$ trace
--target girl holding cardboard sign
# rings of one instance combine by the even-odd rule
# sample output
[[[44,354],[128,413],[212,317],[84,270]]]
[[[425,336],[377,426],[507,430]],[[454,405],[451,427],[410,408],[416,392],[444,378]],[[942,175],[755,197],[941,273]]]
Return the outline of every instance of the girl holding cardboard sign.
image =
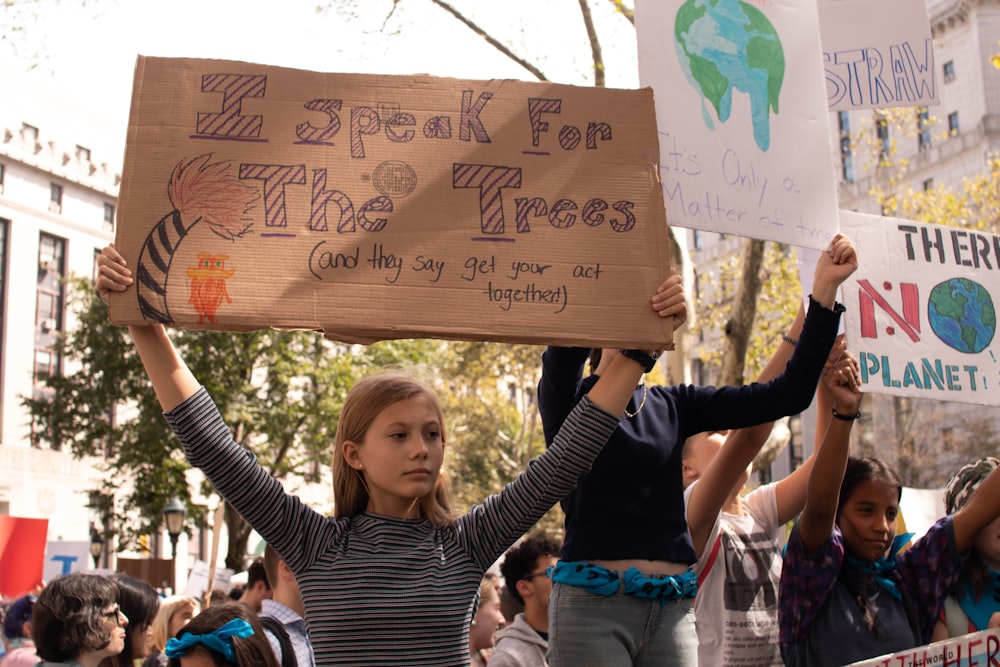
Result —
[[[491,564],[575,485],[578,477],[588,469],[614,429],[644,369],[626,356],[617,359],[571,414],[550,448],[510,485],[458,519],[450,510],[445,479],[441,473],[446,438],[443,414],[432,390],[404,373],[383,373],[362,379],[348,392],[337,427],[334,457],[335,517],[324,517],[284,491],[280,483],[256,463],[256,458],[236,443],[213,402],[177,354],[163,326],[130,326],[130,332],[167,418],[192,464],[202,469],[217,491],[258,531],[297,575],[317,664],[386,665],[469,665],[469,626],[482,575]],[[107,247],[99,258],[98,292],[123,291],[132,284],[131,272],[114,247]],[[654,300],[654,309],[665,317],[685,310],[683,299]]]

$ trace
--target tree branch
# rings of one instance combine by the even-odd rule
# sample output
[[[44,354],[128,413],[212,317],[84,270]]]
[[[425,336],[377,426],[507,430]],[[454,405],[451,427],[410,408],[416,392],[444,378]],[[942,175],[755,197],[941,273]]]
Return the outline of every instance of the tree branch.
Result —
[[[538,68],[515,54],[508,48],[493,37],[482,28],[462,14],[457,10],[442,0],[431,0],[432,3],[451,13],[454,17],[463,23],[474,32],[499,51],[528,71],[541,81],[548,81],[548,79]]]
[[[616,11],[622,14],[634,28],[635,22],[634,8],[627,8],[622,0],[610,0],[611,4],[615,7]]]
[[[601,47],[587,0],[579,0],[581,12],[586,28],[591,47],[593,63],[594,63],[595,87],[605,87],[605,71]]]

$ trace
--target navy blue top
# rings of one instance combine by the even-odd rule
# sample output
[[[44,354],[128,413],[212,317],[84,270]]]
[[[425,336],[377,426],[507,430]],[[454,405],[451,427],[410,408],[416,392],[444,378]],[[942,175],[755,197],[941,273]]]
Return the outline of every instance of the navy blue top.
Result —
[[[642,386],[636,389],[627,411],[637,415],[631,418],[623,415],[606,446],[597,457],[590,471],[579,478],[576,488],[560,502],[565,513],[565,536],[561,551],[563,560],[578,561],[640,559],[693,563],[697,560],[686,526],[682,482],[682,447],[687,437],[705,431],[745,427],[799,413],[809,407],[821,373],[835,339],[843,306],[839,304],[831,311],[811,299],[800,340],[782,375],[767,383],[755,383],[739,387],[647,386],[644,406]],[[543,368],[538,390],[539,407],[547,444],[551,443],[570,410],[597,380],[596,374],[583,379],[583,368],[590,349],[549,347],[543,354]]]

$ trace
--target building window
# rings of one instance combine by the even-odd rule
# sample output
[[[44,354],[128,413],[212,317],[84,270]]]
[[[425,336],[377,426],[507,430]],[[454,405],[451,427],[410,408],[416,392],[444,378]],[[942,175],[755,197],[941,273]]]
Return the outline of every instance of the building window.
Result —
[[[876,119],[876,133],[879,144],[879,162],[882,163],[888,162],[891,154],[891,150],[890,133],[887,119],[882,114],[877,114]]]
[[[955,69],[954,61],[949,60],[943,64],[943,78],[945,83],[948,83],[954,80],[956,76]]]
[[[922,185],[923,187],[923,191],[926,192],[933,190],[934,186],[934,178],[929,178],[924,180]]]
[[[5,165],[0,162],[0,195],[4,194],[5,172]]]
[[[693,245],[695,250],[701,250],[703,241],[702,237],[701,230],[695,229],[693,232]]]
[[[958,135],[960,130],[959,123],[959,115],[957,111],[949,114],[948,117],[948,132],[949,136],[954,136]]]
[[[33,152],[37,153],[41,147],[39,141],[39,128],[23,122],[20,134],[24,143],[32,148]]]
[[[921,151],[930,149],[932,142],[929,113],[927,107],[920,107],[917,114],[918,146]]]
[[[106,202],[104,205],[104,218],[103,229],[107,232],[114,232],[114,226],[115,206]]]
[[[62,360],[57,347],[58,338],[64,317],[65,289],[64,285],[66,244],[65,239],[43,233],[39,235],[38,278],[36,289],[36,316],[34,334],[34,353],[33,357],[34,377],[33,395],[36,400],[52,399],[54,391],[46,385],[46,379],[62,373]],[[32,444],[37,447],[48,441],[43,434],[35,431],[33,426]],[[49,443],[53,449],[59,449],[59,443]]]
[[[61,185],[54,183],[50,183],[50,199],[49,210],[54,213],[61,213],[62,211],[63,189]]]
[[[842,172],[842,181],[846,183],[851,183],[854,181],[853,168],[853,156],[850,135],[850,123],[848,111],[840,111],[838,114],[838,121],[840,137],[840,152]]]

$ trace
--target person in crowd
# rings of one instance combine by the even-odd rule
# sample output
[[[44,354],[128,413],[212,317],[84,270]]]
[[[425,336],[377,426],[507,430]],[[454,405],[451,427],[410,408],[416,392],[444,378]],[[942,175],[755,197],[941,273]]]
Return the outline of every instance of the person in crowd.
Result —
[[[744,495],[753,460],[771,433],[771,422],[726,433],[710,432],[690,436],[684,446],[682,460],[688,530],[697,559],[694,569],[699,581],[695,604],[695,621],[698,638],[698,664],[725,667],[751,664],[760,667],[782,665],[778,640],[778,610],[777,597],[782,561],[783,526],[802,511],[815,453],[787,477],[775,483],[763,485]],[[849,390],[857,391],[856,364],[841,338],[835,345],[824,370],[823,381],[817,392],[816,450],[821,446],[831,417],[832,393],[842,389],[828,384],[836,377],[834,370],[848,370]],[[805,317],[801,306],[794,322],[756,381],[765,382],[777,376],[789,359]]]
[[[204,667],[208,665],[219,667],[280,667],[264,633],[258,616],[243,603],[231,602],[213,605],[202,611],[179,630],[177,636],[168,640],[165,650],[170,667]]]
[[[5,639],[6,652],[0,662],[0,667],[32,667],[39,661],[33,640],[31,639],[32,613],[37,597],[33,593],[16,599],[7,610],[3,622],[3,632]]]
[[[836,289],[857,267],[857,256],[850,240],[838,234],[817,262],[813,291],[800,340],[784,373],[771,382],[737,387],[653,386],[638,384],[615,433],[588,473],[564,499],[565,533],[560,562],[554,570],[547,659],[551,667],[585,664],[644,665],[694,665],[698,659],[693,609],[696,578],[690,567],[696,560],[684,517],[681,450],[688,437],[699,432],[749,426],[799,412],[808,407],[835,338],[843,306],[835,303]],[[544,352],[538,399],[547,443],[552,439],[575,404],[620,354],[605,349],[591,361],[592,376],[583,378],[583,368],[591,349],[549,347]],[[683,292],[677,275],[665,282],[660,297]],[[650,357],[644,363],[650,371],[657,361]]]
[[[198,613],[199,603],[194,597],[184,596],[173,596],[162,600],[151,626],[149,645],[149,652],[141,667],[166,667],[169,661],[164,652],[167,640],[172,637]]]
[[[262,600],[262,609],[260,616],[265,633],[279,663],[284,667],[315,667],[315,660],[304,617],[305,613],[297,581],[291,570],[270,545],[266,545],[263,558],[268,580],[271,584],[272,598]]]
[[[1000,515],[997,515],[977,536],[969,553],[964,562],[958,589],[946,598],[932,637],[932,642],[1000,626]],[[954,514],[964,507],[980,484],[1000,465],[1000,458],[988,456],[961,467],[947,482],[945,494],[945,508],[948,515]]]
[[[152,624],[160,604],[160,598],[153,587],[148,583],[118,572],[112,577],[118,585],[119,595],[118,603],[121,610],[129,619],[126,633],[125,646],[122,652],[114,656],[107,657],[102,663],[102,667],[135,667],[136,661],[141,661],[147,656],[149,651],[148,640]]]
[[[96,667],[107,657],[118,655],[124,650],[128,620],[118,606],[118,587],[113,579],[100,575],[73,573],[55,579],[46,585],[39,595],[32,612],[32,635],[40,661],[39,665],[53,665],[61,663],[76,663],[80,667]]]
[[[238,601],[242,594],[242,587],[235,596],[231,596],[230,593],[223,589],[219,588],[214,588],[208,593],[205,607],[231,601]]]
[[[557,564],[560,545],[554,540],[540,535],[526,538],[507,551],[500,568],[508,589],[518,602],[523,604],[524,612],[516,615],[500,636],[490,660],[490,667],[547,667],[545,656],[548,644],[549,612],[549,596],[552,585],[547,572]]]
[[[446,438],[443,415],[433,389],[402,372],[381,372],[358,381],[346,396],[333,442],[335,517],[324,517],[290,494],[235,441],[208,394],[180,358],[162,325],[130,326],[129,331],[169,423],[182,444],[188,460],[203,471],[216,489],[287,563],[299,581],[317,664],[388,665],[468,665],[468,639],[474,600],[485,570],[575,485],[579,476],[587,471],[613,431],[644,369],[629,356],[619,356],[580,402],[548,449],[511,484],[458,518],[451,509],[442,468]],[[106,298],[110,290],[125,291],[132,283],[131,272],[113,245],[99,255],[98,291]],[[421,613],[399,619],[400,600]]]
[[[484,667],[489,660],[496,642],[496,635],[498,630],[504,627],[506,620],[501,612],[500,586],[499,579],[495,574],[487,573],[482,579],[480,587],[478,607],[470,625],[469,642],[472,667]]]
[[[247,583],[237,601],[247,605],[250,609],[259,614],[261,612],[263,600],[272,598],[272,590],[262,558],[257,558],[249,566],[247,572]]]
[[[1000,514],[1000,472],[995,470],[983,481],[960,510],[939,520],[917,541],[901,552],[900,548],[910,535],[895,534],[902,486],[897,474],[880,459],[849,457],[849,436],[861,397],[843,391],[835,396],[835,410],[843,417],[831,420],[826,441],[817,455],[809,482],[805,507],[790,536],[783,565],[779,593],[779,628],[782,656],[789,667],[841,665],[907,649],[929,642],[945,598],[960,580],[964,552],[972,546],[979,532]]]

